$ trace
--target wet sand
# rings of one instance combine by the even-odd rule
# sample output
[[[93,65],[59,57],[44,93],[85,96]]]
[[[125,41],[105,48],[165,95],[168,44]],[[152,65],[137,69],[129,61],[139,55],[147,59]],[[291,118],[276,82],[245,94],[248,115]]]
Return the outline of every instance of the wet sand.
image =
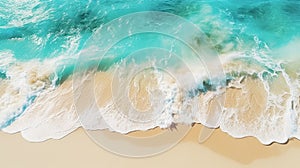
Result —
[[[264,145],[255,138],[249,137],[239,139],[234,138],[218,129],[214,131],[212,135],[208,140],[201,144],[197,142],[202,126],[197,123],[182,141],[169,151],[149,158],[129,158],[118,156],[107,151],[95,144],[81,128],[73,132],[60,140],[49,140],[45,142],[34,143],[26,141],[19,133],[15,134],[7,134],[0,131],[0,156],[1,160],[0,167],[28,167],[32,168],[39,167],[70,167],[77,168],[86,166],[91,167],[171,167],[175,168],[201,166],[208,167],[272,167],[293,167],[298,165],[298,156],[300,153],[300,140],[293,139],[285,144],[274,143],[270,145]],[[246,94],[240,89],[228,89],[226,93],[226,104],[227,108],[248,104],[249,109],[251,113],[244,113],[240,115],[240,120],[246,123],[256,119],[259,114],[253,112],[260,112],[264,109],[265,99],[264,101],[265,93],[261,84],[249,79],[245,79],[248,90],[251,94]],[[239,102],[235,102],[234,97],[239,97]],[[140,133],[132,133],[133,136],[140,136]],[[261,102],[255,106],[251,105],[256,102]]]

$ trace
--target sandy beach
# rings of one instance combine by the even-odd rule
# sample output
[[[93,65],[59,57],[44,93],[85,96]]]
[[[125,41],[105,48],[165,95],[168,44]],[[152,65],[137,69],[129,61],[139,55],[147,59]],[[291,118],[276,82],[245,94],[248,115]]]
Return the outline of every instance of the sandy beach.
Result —
[[[132,167],[171,167],[175,168],[188,167],[226,167],[230,168],[235,167],[253,167],[257,168],[262,167],[297,167],[300,150],[300,142],[297,140],[292,140],[287,144],[273,144],[269,146],[264,146],[255,139],[250,137],[241,139],[235,139],[217,129],[209,140],[202,144],[197,144],[197,139],[201,126],[197,125],[191,131],[179,144],[172,149],[162,154],[148,158],[137,159],[118,156],[108,152],[98,146],[91,140],[88,137],[82,129],[77,130],[61,140],[51,140],[41,143],[31,143],[23,139],[20,134],[10,135],[0,132],[1,141],[0,148],[1,167],[9,167],[11,168],[26,167],[36,168],[41,167],[49,168],[58,167],[70,167],[74,168],[89,167]]]

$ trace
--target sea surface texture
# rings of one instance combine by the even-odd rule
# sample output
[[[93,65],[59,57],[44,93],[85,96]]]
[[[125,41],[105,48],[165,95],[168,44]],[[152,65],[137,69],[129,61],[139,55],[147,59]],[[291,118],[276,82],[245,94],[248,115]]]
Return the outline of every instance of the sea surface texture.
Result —
[[[107,129],[124,134],[136,130],[146,130],[157,127],[167,128],[177,123],[191,124],[200,123],[213,128],[219,127],[232,136],[238,138],[248,136],[254,136],[264,144],[275,142],[283,143],[292,138],[300,139],[300,1],[296,0],[134,0],[127,1],[110,0],[0,0],[0,130],[10,133],[21,132],[23,137],[30,141],[43,141],[49,139],[60,139],[81,126],[90,130]],[[122,89],[130,84],[128,97],[136,107],[143,108],[152,103],[154,114],[146,113],[131,116],[132,120],[126,118],[132,110],[123,99]],[[209,58],[197,62],[195,53],[186,45],[197,49],[209,45],[207,54]],[[218,113],[209,114],[212,101],[224,95],[225,103],[221,103]],[[201,34],[194,34],[191,29],[183,29],[180,19],[192,24]],[[182,41],[160,31],[177,30],[181,32]],[[155,27],[158,23],[165,27],[149,32],[131,33],[135,30]],[[95,57],[104,47],[111,46],[101,59]],[[207,72],[216,68],[222,68],[222,73],[215,74]],[[127,23],[121,17],[129,16],[135,21]],[[126,35],[116,43],[112,40],[120,34]],[[94,93],[85,97],[83,93],[88,94],[91,87],[95,87]],[[179,20],[162,17],[165,13],[169,16],[177,16]],[[144,97],[151,99],[150,103],[141,99]],[[181,82],[179,88],[174,79]],[[93,86],[88,80],[93,77]],[[151,67],[142,71],[140,67]],[[125,111],[122,115],[117,112],[121,110]],[[98,104],[96,112],[93,104]],[[140,122],[149,118],[149,122]],[[113,22],[110,28],[105,27]],[[106,90],[114,90],[110,94]],[[148,15],[142,15],[148,10]],[[136,93],[139,88],[142,93]],[[146,102],[140,105],[138,101]],[[148,86],[143,90],[144,85]]]

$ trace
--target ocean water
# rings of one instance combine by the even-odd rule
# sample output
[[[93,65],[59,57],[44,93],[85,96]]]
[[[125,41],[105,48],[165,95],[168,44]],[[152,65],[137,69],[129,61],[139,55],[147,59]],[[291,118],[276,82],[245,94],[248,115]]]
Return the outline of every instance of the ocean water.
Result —
[[[205,123],[205,115],[199,114],[183,115],[181,122],[190,124],[195,122],[214,127],[218,127],[235,137],[254,136],[266,145],[272,142],[285,142],[290,138],[300,138],[300,115],[300,59],[299,55],[300,39],[300,2],[296,0],[247,0],[243,1],[231,0],[132,0],[127,2],[116,0],[75,0],[71,1],[55,0],[8,0],[0,2],[0,129],[8,133],[22,132],[23,137],[31,141],[41,141],[51,138],[61,138],[74,130],[81,125],[74,109],[72,91],[73,87],[69,82],[78,71],[88,72],[96,66],[96,71],[110,73],[117,69],[121,72],[115,73],[120,79],[124,76],[135,73],[135,69],[153,61],[174,74],[181,75],[179,69],[185,66],[193,70],[195,77],[194,85],[190,85],[188,81],[182,76],[190,101],[200,95],[209,96],[209,93],[221,94],[220,88],[232,87],[239,88],[243,87],[242,80],[246,77],[261,81],[266,92],[266,108],[253,122],[247,123],[239,119],[239,115],[245,113],[245,108],[227,109],[222,113],[221,122],[217,125]],[[99,62],[88,55],[96,55],[102,44],[98,44],[98,50],[91,49],[96,43],[91,42],[99,30],[119,17],[145,11],[165,12],[176,15],[185,20],[192,23],[202,32],[214,52],[209,58],[221,61],[226,82],[203,75],[202,63],[192,60],[193,55],[188,49],[184,48],[182,43],[172,37],[151,32],[132,35],[130,31],[143,26],[143,21],[134,21],[135,25],[130,24],[121,30],[129,37],[121,39],[117,44],[110,40],[116,33],[104,34],[106,45],[113,45]],[[172,103],[166,103],[167,112],[153,125],[136,126],[128,123],[120,129],[115,123],[109,126],[116,131],[124,133],[139,129],[144,130],[149,129],[155,126],[168,127],[173,120],[167,115],[183,109],[178,109],[174,102],[178,99],[175,86],[168,84],[172,79],[164,77],[160,86]],[[169,59],[167,64],[160,63],[161,57],[147,57],[147,49],[163,48],[159,53],[172,53],[179,55],[179,59]],[[107,126],[94,123],[93,116],[81,116],[85,123],[84,127],[90,129],[102,129]],[[165,29],[181,28],[175,20],[165,20],[166,25]],[[190,34],[188,28],[183,35],[192,41],[199,37]],[[101,109],[103,117],[110,115],[111,109],[105,107]],[[81,76],[75,79],[83,83],[86,78]],[[141,51],[138,56],[130,55],[137,51]],[[179,63],[181,59],[187,61],[184,65]],[[148,20],[147,16],[143,18],[136,19]],[[202,108],[198,113],[205,113]],[[157,70],[158,77],[162,71]],[[112,123],[116,121],[107,120]],[[198,45],[202,45],[201,40]]]

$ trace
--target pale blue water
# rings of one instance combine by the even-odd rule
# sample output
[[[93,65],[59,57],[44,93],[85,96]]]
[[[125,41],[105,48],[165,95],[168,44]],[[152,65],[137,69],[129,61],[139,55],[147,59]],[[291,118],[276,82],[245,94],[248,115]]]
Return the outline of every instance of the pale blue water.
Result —
[[[300,38],[300,1],[296,0],[202,0],[132,0],[128,1],[114,0],[55,0],[51,1],[45,0],[9,0],[0,2],[0,60],[0,80],[7,81],[14,79],[11,71],[13,66],[35,60],[40,62],[58,59],[51,65],[55,69],[48,77],[53,87],[58,86],[71,74],[77,61],[76,56],[84,47],[85,43],[97,29],[114,19],[127,14],[144,11],[154,11],[169,12],[182,17],[193,23],[205,33],[218,53],[223,54],[237,52],[243,52],[248,56],[242,59],[251,64],[258,64],[266,69],[265,78],[268,79],[268,72],[272,74],[283,68],[278,63],[273,61],[279,59],[284,60],[285,56],[272,53],[278,49],[283,47]],[[162,46],[163,38],[145,34],[138,38],[133,37],[128,39],[132,45],[128,48],[128,42],[121,42],[111,49],[107,55],[114,54],[115,58],[99,65],[101,70],[107,70],[110,66],[124,58],[134,50],[149,46],[154,47]],[[34,102],[36,94],[43,92],[43,88],[29,91],[25,102],[15,110],[14,115],[9,115],[6,122],[0,120],[0,129],[8,126]],[[5,61],[7,52],[12,54],[10,61]],[[253,57],[254,52],[260,59]],[[228,75],[228,79],[234,78]],[[204,91],[208,88],[200,88]],[[14,82],[19,81],[15,78]]]

